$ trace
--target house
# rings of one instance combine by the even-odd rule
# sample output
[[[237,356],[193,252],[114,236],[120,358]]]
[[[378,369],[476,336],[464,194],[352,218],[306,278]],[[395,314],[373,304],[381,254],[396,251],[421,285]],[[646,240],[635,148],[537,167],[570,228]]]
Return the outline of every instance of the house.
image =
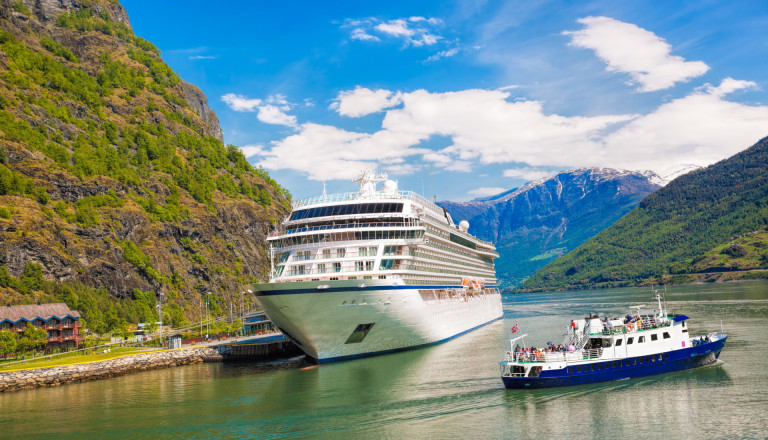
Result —
[[[9,330],[22,334],[28,326],[36,326],[47,331],[47,341],[46,349],[67,349],[80,347],[84,340],[84,335],[81,330],[80,314],[63,303],[54,303],[50,304],[7,306],[0,306],[0,330]]]

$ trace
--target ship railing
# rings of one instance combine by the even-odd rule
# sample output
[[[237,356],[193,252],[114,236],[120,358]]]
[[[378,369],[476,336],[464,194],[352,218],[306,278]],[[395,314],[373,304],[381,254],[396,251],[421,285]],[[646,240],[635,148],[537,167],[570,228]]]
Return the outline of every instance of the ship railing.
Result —
[[[317,231],[345,229],[364,228],[398,227],[406,227],[410,228],[415,227],[423,227],[423,222],[419,221],[414,221],[412,222],[364,222],[346,223],[331,225],[324,225],[287,229],[282,234],[290,234],[296,233]],[[275,236],[270,234],[270,237],[274,237],[280,235],[278,232]]]
[[[372,257],[376,257],[378,253],[370,251],[364,252],[347,251],[342,254],[332,252],[331,254],[325,255],[321,253],[307,256],[308,255],[294,255],[291,260],[293,262],[316,260],[331,260],[336,261],[347,258]],[[404,252],[388,253],[383,254],[384,257],[397,256],[415,256],[413,252],[402,251]],[[287,260],[277,263],[280,264],[288,264]]]
[[[593,349],[589,349],[583,350],[581,351],[582,357],[582,359],[596,359],[601,357],[602,355],[603,349],[601,348],[595,348]]]
[[[505,356],[505,361],[509,362],[526,363],[538,363],[561,362],[571,359],[570,352],[552,352],[530,351],[519,351],[515,352],[507,352]]]

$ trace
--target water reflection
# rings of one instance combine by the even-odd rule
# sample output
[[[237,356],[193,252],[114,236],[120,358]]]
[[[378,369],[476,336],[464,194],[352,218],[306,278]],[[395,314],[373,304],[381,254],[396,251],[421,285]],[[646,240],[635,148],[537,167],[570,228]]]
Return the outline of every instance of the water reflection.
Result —
[[[691,316],[691,334],[720,330],[720,321],[730,337],[719,363],[694,370],[647,378],[568,388],[541,390],[505,390],[499,378],[497,364],[507,346],[515,321],[535,345],[558,339],[572,318],[593,312],[621,316],[630,304],[653,304],[650,289],[622,289],[564,294],[514,295],[504,297],[505,318],[448,343],[413,351],[314,367],[301,357],[265,365],[239,364],[208,364],[149,372],[102,381],[0,395],[0,437],[38,438],[66,435],[88,438],[307,438],[514,438],[549,437],[581,438],[641,436],[655,438],[684,437],[764,437],[768,432],[768,348],[765,342],[768,313],[768,283],[741,283],[727,285],[687,286],[668,290],[667,301],[670,310]]]

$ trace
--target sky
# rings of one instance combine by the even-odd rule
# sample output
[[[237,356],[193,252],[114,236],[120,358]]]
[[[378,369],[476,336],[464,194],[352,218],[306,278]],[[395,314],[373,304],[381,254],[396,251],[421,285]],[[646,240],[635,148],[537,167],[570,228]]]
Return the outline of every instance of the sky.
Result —
[[[135,32],[161,48],[163,59],[186,81],[202,88],[221,123],[225,143],[240,147],[253,165],[262,166],[297,199],[322,194],[324,181],[329,193],[356,191],[352,179],[364,169],[376,168],[398,182],[400,187],[442,200],[464,201],[496,194],[569,168],[602,167],[654,171],[661,175],[687,164],[706,166],[735,154],[768,135],[768,2],[763,0],[731,2],[703,0],[689,1],[598,0],[594,1],[397,1],[378,2],[342,1],[239,2],[122,0]]]

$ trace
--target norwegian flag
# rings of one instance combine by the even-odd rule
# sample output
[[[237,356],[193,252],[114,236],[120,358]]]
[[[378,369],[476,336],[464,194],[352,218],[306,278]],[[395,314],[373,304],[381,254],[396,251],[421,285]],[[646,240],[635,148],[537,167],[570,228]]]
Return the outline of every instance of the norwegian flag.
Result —
[[[516,322],[514,326],[511,329],[512,333],[514,333],[518,331],[519,330],[519,326],[517,322]]]

